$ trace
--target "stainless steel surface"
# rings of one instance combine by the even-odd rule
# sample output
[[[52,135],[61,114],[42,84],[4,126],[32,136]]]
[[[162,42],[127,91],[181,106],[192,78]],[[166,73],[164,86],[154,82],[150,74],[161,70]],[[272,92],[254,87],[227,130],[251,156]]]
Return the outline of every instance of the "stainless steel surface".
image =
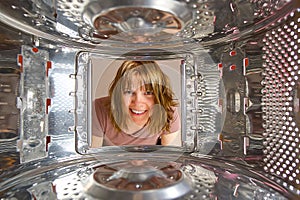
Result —
[[[18,168],[15,169],[10,180],[3,181],[0,185],[7,199],[20,196],[30,198],[43,199],[47,198],[54,199],[106,199],[109,192],[102,194],[103,190],[99,190],[99,185],[91,189],[98,189],[94,194],[88,190],[91,186],[90,179],[96,171],[95,166],[101,166],[105,165],[112,166],[116,166],[121,163],[126,165],[130,162],[147,162],[151,163],[151,167],[162,167],[163,162],[167,168],[169,161],[184,173],[193,181],[192,185],[187,185],[193,189],[182,196],[180,191],[175,195],[176,190],[165,196],[155,196],[155,190],[144,190],[140,193],[136,192],[133,198],[127,199],[141,198],[151,194],[153,199],[168,199],[177,195],[180,197],[172,199],[225,199],[231,198],[238,199],[291,199],[295,198],[282,186],[277,178],[272,176],[267,178],[259,172],[261,170],[246,165],[220,159],[216,159],[209,156],[196,156],[184,155],[174,160],[178,155],[166,150],[169,154],[161,153],[155,153],[156,148],[152,148],[152,157],[149,157],[149,152],[129,152],[133,149],[127,149],[109,148],[106,155],[88,156],[72,156],[69,158],[58,158],[55,162],[47,160],[42,163],[35,163],[34,165],[43,165],[38,168],[34,166],[29,166],[25,164],[26,169]],[[120,189],[114,191],[114,196],[133,197],[129,194],[134,192]],[[21,189],[26,187],[26,190]]]
[[[298,199],[300,195],[299,126],[299,87],[300,5],[298,0],[173,0],[159,1],[137,0],[132,1],[60,0],[1,0],[0,5],[0,179],[0,199],[116,199],[122,197],[129,199]],[[94,149],[89,147],[90,128],[91,78],[91,58],[95,56],[110,61],[117,59],[150,60],[160,60],[165,61],[181,59],[181,112],[183,144],[182,148],[157,146],[109,147]]]
[[[2,68],[1,66],[0,71],[0,104],[1,108],[0,123],[0,140],[4,139],[5,140],[12,139],[12,140],[18,137],[18,125],[19,117],[19,113],[16,107],[15,106],[17,100],[17,96],[19,95],[18,89],[19,85],[20,75],[19,71],[16,70],[11,68]]]
[[[80,48],[95,48],[100,45],[107,48],[103,49],[98,48],[97,51],[104,51],[108,54],[112,54],[118,52],[127,51],[138,48],[150,48],[169,49],[176,52],[199,49],[199,45],[192,45],[201,41],[203,45],[209,45],[225,43],[238,38],[255,34],[255,30],[261,30],[294,9],[294,2],[289,0],[271,1],[247,1],[233,2],[224,0],[220,1],[195,1],[197,0],[167,1],[171,3],[158,3],[155,1],[136,1],[136,4],[143,8],[153,8],[165,12],[169,12],[175,17],[185,22],[181,31],[175,34],[167,40],[160,41],[160,37],[152,38],[154,41],[127,41],[128,37],[118,38],[117,41],[113,39],[100,39],[90,34],[94,32],[92,21],[93,15],[97,15],[103,10],[112,10],[130,6],[129,1],[119,1],[115,4],[114,1],[101,7],[99,7],[107,1],[101,1],[87,0],[83,1],[67,0],[50,1],[42,0],[36,0],[20,1],[15,0],[2,2],[0,19],[4,22],[25,32],[62,43],[67,46],[76,46]],[[97,4],[94,10],[88,18],[88,23],[83,19],[82,15],[87,7],[92,4]],[[165,31],[159,26],[153,28],[153,31]],[[121,15],[120,23],[127,17]],[[192,19],[188,21],[189,17],[189,13],[192,13]],[[144,17],[142,12],[140,18]],[[164,43],[163,47],[160,42]],[[181,9],[180,13],[177,9]],[[111,7],[107,8],[109,4]]]
[[[95,172],[91,174],[84,188],[86,193],[96,198],[100,198],[105,199],[109,198],[118,199],[122,198],[129,199],[133,199],[137,196],[141,199],[175,199],[183,196],[193,189],[193,182],[177,167],[175,163],[151,162],[143,160],[133,160],[124,162],[101,165],[101,166],[94,167]]]
[[[181,30],[192,18],[192,14],[183,2],[175,1],[142,1],[123,1],[119,2],[111,1],[94,1],[85,6],[83,13],[83,19],[85,23],[95,30],[89,35],[96,38],[105,39],[109,38],[115,40],[133,42],[151,42],[151,40],[160,41],[166,41],[171,39],[171,37]],[[137,7],[134,5],[140,5]]]
[[[287,19],[286,24],[277,27],[267,32],[263,40],[264,45],[263,49],[263,53],[265,60],[264,67],[265,67],[263,83],[262,98],[262,107],[264,122],[262,125],[265,129],[263,135],[265,139],[264,142],[268,146],[264,150],[264,154],[265,170],[283,177],[286,185],[289,185],[290,189],[295,189],[299,190],[299,153],[300,149],[299,134],[299,97],[298,92],[299,88],[299,84],[298,80],[299,76],[299,38],[300,40],[299,12],[292,18]],[[298,44],[293,41],[297,40]]]

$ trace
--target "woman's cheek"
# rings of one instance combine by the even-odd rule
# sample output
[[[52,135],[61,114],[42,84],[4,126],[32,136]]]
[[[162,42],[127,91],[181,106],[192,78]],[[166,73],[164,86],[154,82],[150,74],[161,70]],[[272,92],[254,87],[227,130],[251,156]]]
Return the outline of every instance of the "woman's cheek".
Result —
[[[123,99],[125,107],[129,107],[131,100],[129,96],[125,95],[124,94]]]
[[[149,107],[151,107],[155,105],[155,101],[154,96],[150,97],[149,98],[148,103]]]

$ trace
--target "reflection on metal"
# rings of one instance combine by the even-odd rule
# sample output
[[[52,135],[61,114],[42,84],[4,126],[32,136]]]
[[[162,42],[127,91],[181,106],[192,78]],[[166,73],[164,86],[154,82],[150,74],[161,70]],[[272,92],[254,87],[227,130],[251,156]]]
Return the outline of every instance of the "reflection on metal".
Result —
[[[244,101],[247,97],[246,90],[246,80],[244,76],[243,66],[244,52],[239,49],[232,47],[226,47],[229,49],[224,49],[222,54],[222,58],[220,64],[222,67],[222,74],[221,78],[224,85],[226,97],[226,113],[225,122],[221,132],[221,138],[223,150],[222,154],[229,156],[243,156],[244,152],[243,143],[244,137],[246,134],[246,118],[244,108]]]
[[[207,50],[206,51],[198,52],[198,55],[193,57],[190,56],[186,58],[183,69],[184,71],[184,76],[183,85],[185,85],[184,93],[181,95],[185,97],[184,101],[185,105],[183,107],[182,115],[185,120],[182,126],[182,130],[184,131],[185,138],[183,141],[185,148],[191,151],[195,150],[204,154],[208,154],[215,151],[216,152],[220,150],[218,139],[218,135],[220,132],[224,123],[224,119],[226,115],[226,111],[224,109],[219,103],[220,99],[226,102],[224,98],[224,90],[222,81],[220,78],[219,71]]]
[[[89,178],[85,186],[85,191],[90,195],[97,198],[107,199],[108,198],[118,199],[122,198],[129,199],[133,199],[137,196],[142,199],[159,199],[163,196],[163,199],[173,199],[181,197],[191,191],[193,187],[192,181],[179,169],[171,163],[150,162],[141,160],[133,160],[133,161],[121,163],[115,163],[107,165],[102,165],[95,168],[95,172]]]
[[[17,98],[19,94],[19,88],[20,72],[12,68],[8,68],[0,67],[0,111],[1,109],[0,118],[0,140],[12,140],[17,138],[19,134],[18,126],[19,122],[19,111],[17,108]]]
[[[263,51],[264,64],[262,98],[262,109],[264,120],[263,126],[264,128],[264,144],[266,147],[264,150],[264,159],[265,164],[264,169],[269,172],[282,177],[288,188],[299,193],[300,189],[300,160],[299,156],[300,148],[299,132],[298,113],[294,103],[298,99],[297,92],[299,78],[300,34],[300,26],[299,22],[300,16],[300,9],[296,12],[292,12],[285,24],[275,28],[271,31],[268,31],[263,39],[264,46]]]
[[[241,108],[240,104],[241,100],[239,92],[234,90],[230,90],[232,91],[228,91],[227,96],[228,100],[227,98],[228,105],[227,110],[228,108],[228,112],[234,113],[238,113],[239,112]]]
[[[183,2],[168,0],[163,2],[159,1],[146,1],[124,1],[120,2],[114,1],[110,1],[92,2],[85,7],[83,14],[84,21],[91,26],[94,30],[91,36],[102,39],[106,39],[110,38],[114,40],[127,40],[131,42],[144,42],[153,40],[157,40],[158,37],[165,41],[180,31],[183,27],[192,18],[192,14]],[[138,8],[134,6],[138,4]]]
[[[84,45],[88,48],[95,48],[98,43],[108,48],[104,51],[109,54],[122,50],[138,46],[148,48],[150,44],[160,48],[166,48],[178,51],[185,49],[193,50],[198,47],[192,46],[195,41],[202,42],[208,45],[218,45],[218,43],[226,43],[230,40],[234,40],[240,37],[251,34],[255,34],[254,29],[262,29],[273,22],[272,20],[284,17],[285,13],[292,11],[293,5],[290,0],[270,1],[250,1],[236,2],[211,0],[213,1],[180,0],[154,1],[145,0],[125,1],[64,0],[52,1],[41,0],[37,1],[33,0],[20,1],[14,0],[5,0],[0,2],[0,16],[3,22],[23,31],[32,34],[70,46],[75,46],[79,48]],[[146,16],[146,12],[141,13],[137,18],[142,19],[144,25],[142,27],[147,24],[154,28],[149,34],[154,31],[160,33],[162,37],[153,37],[134,42],[126,37],[118,37],[100,38],[92,33],[99,31],[95,26],[94,22],[98,16],[104,15],[108,12],[121,9],[145,9],[149,11],[161,12],[165,15],[171,17],[177,26],[180,24],[181,30],[171,37],[165,37],[163,26],[158,19],[158,26]],[[120,12],[118,20],[115,24],[118,28],[122,22],[126,22],[129,18],[127,12]],[[165,43],[164,47],[161,46],[161,42]],[[134,12],[129,15],[134,16]],[[126,32],[120,32],[121,35]],[[278,14],[273,17],[274,13]],[[281,10],[285,12],[278,12]],[[109,26],[111,28],[116,26]]]
[[[20,108],[21,123],[20,127],[21,131],[20,138],[18,142],[18,147],[20,148],[21,158],[21,162],[27,162],[33,160],[42,158],[47,156],[47,145],[48,123],[48,106],[50,106],[49,100],[48,81],[48,71],[51,67],[49,59],[49,55],[47,51],[39,49],[35,47],[26,46],[22,46],[22,54],[19,55],[19,63],[21,71],[21,92],[20,99],[21,103]]]
[[[110,193],[110,199],[119,199],[113,197],[118,197],[123,194],[123,199],[132,199],[131,197],[141,196],[145,199],[182,199],[186,200],[201,199],[226,199],[230,197],[240,199],[276,199],[281,200],[294,199],[292,195],[278,183],[276,178],[268,179],[264,176],[253,171],[251,167],[210,157],[205,157],[194,155],[196,157],[186,156],[180,157],[176,162],[172,162],[172,168],[168,160],[172,158],[165,154],[153,153],[151,158],[143,159],[147,154],[140,152],[129,152],[125,153],[119,152],[114,148],[108,150],[110,155],[101,157],[101,161],[94,157],[85,156],[81,158],[59,159],[59,162],[52,162],[48,160],[45,165],[38,168],[27,166],[27,169],[17,169],[14,173],[19,175],[0,183],[1,188],[1,192],[6,193],[8,198],[21,196],[27,199],[33,198],[42,199],[51,196],[58,199],[101,199],[105,200]],[[98,172],[102,175],[106,177],[105,171],[110,175],[112,170],[117,168],[122,165],[121,169],[128,169],[129,162],[135,162],[148,163],[151,170],[147,170],[152,173],[154,169],[173,169],[183,175],[183,180],[178,176],[174,177],[177,182],[172,180],[169,187],[137,191],[138,187],[131,190],[112,189],[116,187],[125,187],[131,184],[123,179],[120,185],[104,186],[90,179]],[[24,187],[30,187],[26,190],[16,191],[15,193],[11,193],[21,182]],[[141,180],[141,177],[149,177],[149,173],[145,176],[137,175],[131,176]],[[97,171],[97,167],[102,167],[101,172]],[[165,193],[163,193],[169,189],[173,192]],[[171,190],[171,188],[176,189],[182,188],[182,190]],[[119,160],[119,156],[127,158]],[[100,180],[104,183],[107,178]],[[145,172],[147,168],[140,168]],[[33,176],[26,176],[28,172]],[[164,194],[164,196],[156,196],[159,194]],[[155,175],[160,174],[156,170]]]

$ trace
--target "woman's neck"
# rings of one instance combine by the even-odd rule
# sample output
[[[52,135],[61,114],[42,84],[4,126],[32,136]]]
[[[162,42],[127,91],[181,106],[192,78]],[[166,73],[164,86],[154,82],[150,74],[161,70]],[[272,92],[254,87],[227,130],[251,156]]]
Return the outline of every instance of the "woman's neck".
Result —
[[[126,132],[125,133],[130,135],[135,133],[139,131],[144,128],[147,124],[147,122],[143,124],[137,124],[134,122],[130,120],[131,121],[127,123],[127,129],[122,132]]]

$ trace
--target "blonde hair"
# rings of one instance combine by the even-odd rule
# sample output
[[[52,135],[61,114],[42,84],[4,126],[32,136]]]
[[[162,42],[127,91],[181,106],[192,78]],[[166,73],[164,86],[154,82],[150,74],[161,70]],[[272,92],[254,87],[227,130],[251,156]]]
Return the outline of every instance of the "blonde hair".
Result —
[[[174,111],[172,107],[179,105],[174,99],[174,94],[171,88],[169,79],[162,71],[156,62],[152,61],[124,61],[118,70],[114,79],[111,84],[109,88],[109,95],[111,102],[111,109],[110,116],[113,126],[118,130],[127,129],[126,119],[128,119],[127,112],[126,113],[122,95],[126,89],[131,88],[131,84],[133,83],[132,76],[137,75],[142,79],[138,81],[140,85],[145,85],[146,88],[153,91],[155,104],[147,126],[149,133],[158,133],[161,131],[165,131],[170,132],[170,124],[173,119],[173,115]]]

